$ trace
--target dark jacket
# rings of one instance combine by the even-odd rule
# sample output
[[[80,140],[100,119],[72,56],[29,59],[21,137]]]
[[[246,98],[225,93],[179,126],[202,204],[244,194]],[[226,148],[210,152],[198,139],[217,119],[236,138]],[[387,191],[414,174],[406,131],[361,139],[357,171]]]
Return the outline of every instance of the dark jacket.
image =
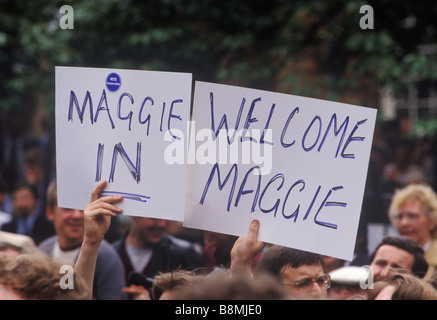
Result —
[[[159,242],[152,247],[153,252],[150,260],[148,264],[145,268],[142,273],[148,277],[152,278],[160,272],[169,272],[180,268],[186,270],[192,270],[203,266],[202,256],[198,253],[190,242],[165,234]],[[123,261],[127,280],[129,273],[134,270],[126,251],[125,242],[127,236],[127,232],[117,241],[112,244]]]
[[[37,245],[46,239],[54,235],[55,235],[55,230],[52,222],[48,220],[44,213],[39,213],[35,221],[32,229],[30,234],[25,234],[32,238]],[[17,218],[14,216],[11,221],[2,225],[1,230],[4,231],[14,233],[18,233],[18,225]]]

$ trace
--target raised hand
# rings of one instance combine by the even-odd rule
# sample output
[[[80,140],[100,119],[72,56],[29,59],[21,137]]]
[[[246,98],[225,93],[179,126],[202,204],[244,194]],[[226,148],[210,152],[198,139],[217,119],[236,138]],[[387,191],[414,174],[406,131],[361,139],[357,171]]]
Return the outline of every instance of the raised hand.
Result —
[[[258,253],[265,247],[265,243],[257,239],[260,225],[259,221],[255,219],[251,223],[249,227],[248,237],[239,237],[236,241],[231,251],[231,275],[234,276],[250,277],[252,274],[251,269],[253,260]]]
[[[107,181],[102,181],[93,191],[91,195],[91,202],[85,207],[84,214],[85,239],[91,242],[98,242],[102,240],[109,228],[111,220],[111,217],[115,216],[121,213],[123,210],[114,205],[120,202],[124,199],[120,196],[111,196],[99,197],[100,193],[104,190],[107,184]]]

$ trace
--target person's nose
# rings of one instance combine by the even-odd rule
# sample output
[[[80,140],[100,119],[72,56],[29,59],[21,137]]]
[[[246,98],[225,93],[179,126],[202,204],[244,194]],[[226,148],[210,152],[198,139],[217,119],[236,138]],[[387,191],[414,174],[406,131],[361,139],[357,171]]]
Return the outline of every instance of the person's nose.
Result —
[[[387,266],[383,268],[380,273],[380,278],[383,279],[389,279],[393,269],[391,267]]]
[[[398,228],[401,228],[409,225],[410,223],[410,218],[406,215],[401,214],[398,218],[397,225]]]
[[[163,228],[165,228],[167,225],[167,220],[163,219],[155,219],[154,221],[156,226]]]
[[[75,209],[71,211],[70,214],[73,218],[78,219],[83,219],[84,215],[84,212],[83,211],[78,209]]]
[[[324,288],[320,287],[318,283],[317,282],[313,282],[311,290],[311,297],[317,298],[321,298],[325,296],[324,291],[324,290],[327,291]]]
[[[409,219],[405,216],[403,216],[399,218],[399,220],[398,224],[401,226],[405,226],[409,224]]]

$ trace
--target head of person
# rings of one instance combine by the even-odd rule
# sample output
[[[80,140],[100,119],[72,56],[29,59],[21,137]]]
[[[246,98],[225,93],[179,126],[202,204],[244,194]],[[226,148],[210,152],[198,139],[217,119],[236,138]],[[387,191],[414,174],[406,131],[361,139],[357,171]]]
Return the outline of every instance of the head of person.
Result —
[[[8,256],[12,258],[14,258],[21,254],[22,250],[22,249],[16,246],[9,243],[0,242],[0,254],[3,254]]]
[[[394,273],[390,278],[384,281],[377,282],[372,289],[369,289],[368,296],[368,300],[437,300],[437,290],[429,283],[423,279],[417,278],[416,276],[409,274],[402,274]]]
[[[45,155],[42,149],[38,148],[32,148],[26,152],[24,162],[24,169],[23,167],[25,179],[28,183],[35,184],[41,183],[43,181],[45,172]]]
[[[284,300],[290,298],[286,290],[275,277],[267,274],[257,274],[255,278],[239,277],[230,277],[228,273],[223,271],[219,271],[207,276],[201,276],[201,280],[194,285],[186,285],[173,291],[172,299],[177,300]]]
[[[13,210],[15,215],[25,218],[31,215],[35,210],[37,206],[38,200],[38,192],[34,186],[27,183],[20,183],[13,191],[12,195],[13,205]]]
[[[401,236],[406,236],[412,239],[423,247],[433,238],[437,235],[437,195],[430,186],[419,184],[411,184],[395,192],[389,210],[389,217],[392,223],[396,228]]]
[[[184,290],[190,286],[199,284],[204,278],[203,276],[197,275],[192,271],[182,270],[179,270],[171,272],[165,273],[160,273],[154,278],[154,282],[152,288],[152,295],[154,300],[172,300],[178,290]]]
[[[81,244],[84,236],[84,214],[83,210],[64,208],[58,206],[57,199],[57,188],[56,183],[54,180],[49,186],[47,190],[47,201],[46,214],[48,219],[52,221],[61,246],[63,248],[73,247]]]
[[[274,244],[264,252],[257,265],[257,273],[266,273],[272,275],[279,280],[282,285],[287,289],[289,294],[294,298],[313,299],[323,299],[327,297],[327,290],[330,286],[330,276],[324,273],[322,257],[317,254],[280,246]]]
[[[142,246],[147,247],[156,244],[161,241],[162,237],[167,231],[169,225],[169,221],[164,219],[160,219],[141,217],[132,217],[132,223],[130,231],[130,235],[135,237],[141,244]]]
[[[73,270],[70,277],[68,281],[72,281],[70,284],[64,283],[62,278],[65,274],[61,272],[61,264],[53,259],[42,253],[37,253],[27,254],[27,253],[12,257],[4,254],[0,254],[0,300],[48,300],[71,299],[81,299],[84,295],[87,289],[83,280],[79,274]],[[66,284],[66,288],[62,286],[61,283]]]
[[[398,237],[386,236],[381,242],[370,256],[370,263],[375,281],[380,281],[390,276],[391,271],[395,270],[406,273],[411,273],[421,278],[425,275],[428,269],[428,264],[425,258],[423,249],[414,241],[407,237]]]

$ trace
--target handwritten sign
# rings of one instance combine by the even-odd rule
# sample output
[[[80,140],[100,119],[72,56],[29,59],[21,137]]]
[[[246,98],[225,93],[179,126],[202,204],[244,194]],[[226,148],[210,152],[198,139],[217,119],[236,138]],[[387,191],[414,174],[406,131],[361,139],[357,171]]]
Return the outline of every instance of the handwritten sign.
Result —
[[[261,221],[260,240],[349,260],[352,260],[361,208],[377,110],[362,107],[296,96],[210,83],[196,82],[194,95],[187,178],[187,195],[184,226],[235,235],[246,235],[250,221],[255,218]]]
[[[120,205],[128,215],[163,218],[182,221],[185,196],[186,165],[169,165],[164,158],[166,147],[174,141],[185,141],[188,120],[190,111],[192,74],[110,69],[56,67],[56,139],[58,204],[62,207],[83,209],[89,202],[91,192],[102,179],[109,182],[104,194],[109,195],[122,195],[125,201]]]

